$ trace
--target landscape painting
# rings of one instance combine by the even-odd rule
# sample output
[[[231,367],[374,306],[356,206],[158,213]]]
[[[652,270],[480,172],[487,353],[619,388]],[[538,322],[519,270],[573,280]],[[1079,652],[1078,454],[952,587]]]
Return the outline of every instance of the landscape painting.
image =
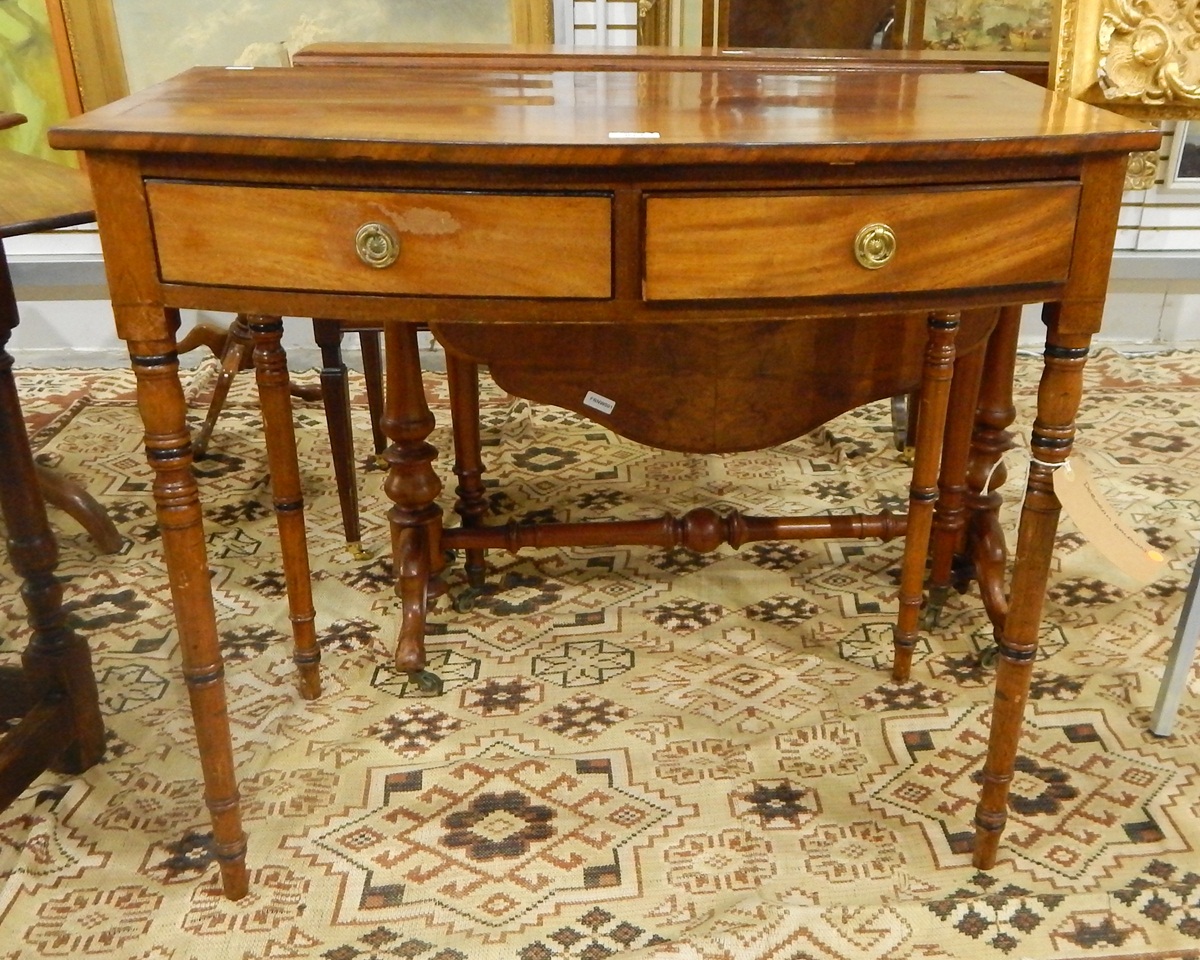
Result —
[[[1056,6],[1053,0],[927,0],[923,45],[929,49],[997,51],[1049,51],[1056,17]]]
[[[46,142],[46,130],[67,116],[67,107],[45,0],[0,0],[0,112],[23,114],[29,122],[0,133],[0,144],[20,152],[68,164],[75,163],[74,155],[52,150]]]
[[[513,32],[511,0],[256,0],[252,3],[241,0],[112,0],[129,87],[131,92],[161,81],[193,65],[282,65],[289,53],[314,42],[337,41],[447,42],[509,42]]]

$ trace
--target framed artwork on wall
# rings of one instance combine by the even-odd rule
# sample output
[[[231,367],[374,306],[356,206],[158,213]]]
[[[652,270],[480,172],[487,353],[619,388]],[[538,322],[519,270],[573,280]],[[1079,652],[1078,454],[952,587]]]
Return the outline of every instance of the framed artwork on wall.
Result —
[[[69,110],[67,93],[58,66],[54,30],[46,0],[0,0],[0,113],[16,113],[26,116],[27,122],[0,133],[0,144],[23,153],[68,164],[74,163],[73,155],[51,150],[46,141],[46,132],[50,126],[66,118]]]
[[[61,29],[82,108],[87,109],[166,79],[193,65],[281,65],[296,49],[318,41],[542,43],[553,42],[553,0],[254,0],[171,0],[48,0],[60,13]]]
[[[1050,50],[1054,25],[1056,3],[1052,0],[909,0],[915,27],[909,47],[948,50],[1037,52]]]

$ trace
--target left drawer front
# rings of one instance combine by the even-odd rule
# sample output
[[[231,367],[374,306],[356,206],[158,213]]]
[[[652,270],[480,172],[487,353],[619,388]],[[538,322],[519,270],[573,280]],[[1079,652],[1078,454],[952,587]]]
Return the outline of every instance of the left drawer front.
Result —
[[[561,298],[607,298],[611,296],[611,200],[605,196],[580,196],[327,190],[150,181],[146,183],[162,281],[255,288],[398,295]],[[370,266],[360,256],[356,238],[369,225],[383,226],[398,241],[394,261],[385,267]]]

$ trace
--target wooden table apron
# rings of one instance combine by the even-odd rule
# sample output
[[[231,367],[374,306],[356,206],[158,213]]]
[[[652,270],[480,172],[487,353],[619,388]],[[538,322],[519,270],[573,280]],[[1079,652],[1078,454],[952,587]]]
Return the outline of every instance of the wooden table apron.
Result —
[[[456,336],[469,324],[573,322],[587,324],[805,323],[810,317],[934,310],[1048,301],[1045,363],[1005,630],[1000,630],[995,705],[977,820],[976,865],[994,864],[1029,681],[1058,514],[1051,473],[1069,456],[1089,339],[1099,328],[1128,152],[1156,147],[1158,132],[1001,76],[802,75],[650,70],[595,75],[332,67],[318,70],[197,70],[55,129],[52,144],[86,151],[119,333],[130,348],[209,806],[225,892],[235,899],[247,891],[245,851],[201,512],[175,352],[177,307],[255,314],[256,358],[303,695],[319,693],[316,641],[299,488],[279,315],[386,322],[389,336],[388,459],[392,525],[420,547],[427,576],[442,532],[429,412],[419,387],[413,323],[431,323]],[[356,255],[355,232],[375,222],[400,232],[399,269],[366,267]],[[895,258],[880,270],[859,267],[852,253],[856,228],[878,221],[895,229]]]

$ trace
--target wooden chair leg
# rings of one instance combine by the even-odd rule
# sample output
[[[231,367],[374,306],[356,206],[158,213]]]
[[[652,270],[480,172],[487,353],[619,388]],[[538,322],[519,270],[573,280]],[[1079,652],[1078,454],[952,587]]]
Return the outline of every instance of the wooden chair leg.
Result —
[[[956,358],[949,403],[941,470],[938,483],[939,495],[935,509],[929,562],[928,599],[923,618],[923,626],[927,629],[934,628],[954,582],[955,558],[961,554],[965,543],[967,522],[967,480],[972,434],[985,354],[981,347]]]
[[[358,331],[365,378],[374,450],[377,455],[382,454],[388,442],[381,425],[384,408],[382,337],[382,331],[378,329],[366,329]]]
[[[297,667],[300,692],[305,699],[315,699],[320,694],[319,653],[315,629],[315,615],[293,415],[290,399],[286,355],[281,343],[283,323],[278,317],[254,317],[247,324],[253,338],[255,369],[262,411],[273,493],[294,643],[293,659]]]
[[[239,314],[229,328],[221,356],[221,371],[215,384],[204,422],[192,440],[193,457],[200,458],[205,454],[214,427],[223,407],[234,378],[239,371],[249,367],[252,344],[245,317]]]
[[[459,482],[456,489],[457,499],[455,509],[465,527],[479,526],[488,510],[482,477],[483,471],[479,418],[479,369],[476,363],[448,352],[445,358],[450,392],[455,456],[454,470]],[[465,552],[465,571],[469,585],[475,589],[483,586],[486,569],[484,549],[468,548]]]
[[[1001,309],[999,321],[988,342],[972,437],[967,495],[968,523],[965,550],[991,623],[998,630],[1002,630],[1008,613],[1007,576],[1007,547],[999,516],[1004,499],[998,491],[1008,478],[1002,457],[1016,442],[1008,430],[1017,417],[1012,392],[1022,307],[1010,306]]]
[[[339,497],[344,531],[349,549],[356,559],[364,559],[368,556],[361,547],[361,527],[356,476],[348,374],[341,352],[343,330],[339,321],[313,318],[314,337],[322,353],[322,368],[320,373],[321,393],[325,411],[335,478]]]
[[[107,512],[83,486],[41,465],[36,465],[37,477],[43,498],[49,504],[65,512],[80,524],[89,535],[102,553],[109,554],[120,553],[124,540]]]
[[[925,563],[928,553],[952,377],[955,352],[955,340],[960,318],[958,313],[934,313],[928,318],[929,334],[921,380],[915,458],[912,474],[899,598],[899,611],[895,630],[893,680],[901,682],[908,680],[917,639],[924,582]]]

